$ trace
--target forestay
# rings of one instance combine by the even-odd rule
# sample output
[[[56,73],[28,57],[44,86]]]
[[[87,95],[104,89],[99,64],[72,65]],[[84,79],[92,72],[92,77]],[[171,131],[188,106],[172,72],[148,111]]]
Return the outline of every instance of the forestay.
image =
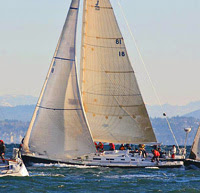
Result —
[[[192,159],[199,160],[200,162],[200,125],[199,127],[194,140],[191,151],[189,158]]]
[[[119,143],[140,143],[157,142],[146,110],[136,79],[134,72],[129,59],[122,35],[119,29],[111,4],[109,0],[84,0],[83,22],[82,43],[81,72],[82,96],[84,107],[94,140],[97,141]]]
[[[93,142],[83,110],[81,100],[77,78],[77,73],[75,59],[75,45],[77,22],[79,4],[79,0],[72,0],[72,2],[63,29],[60,39],[49,70],[46,80],[39,99],[31,122],[24,141],[24,150],[27,152],[36,152],[40,155],[48,158],[62,161],[86,154],[95,152],[95,148]]]

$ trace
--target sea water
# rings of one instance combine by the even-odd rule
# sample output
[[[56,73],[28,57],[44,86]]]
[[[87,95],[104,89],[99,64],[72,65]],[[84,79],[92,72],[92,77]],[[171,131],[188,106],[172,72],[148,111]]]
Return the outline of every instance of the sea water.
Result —
[[[174,193],[181,192],[200,192],[200,170],[185,170],[184,168],[176,169],[160,169],[156,168],[142,169],[130,169],[108,168],[95,167],[77,166],[73,166],[62,164],[36,164],[31,167],[28,167],[30,177],[4,177],[0,178],[0,192],[31,192],[29,193],[36,192],[85,192],[121,192],[119,193],[128,192],[169,192]],[[7,145],[7,155],[11,155],[12,149],[15,145]]]

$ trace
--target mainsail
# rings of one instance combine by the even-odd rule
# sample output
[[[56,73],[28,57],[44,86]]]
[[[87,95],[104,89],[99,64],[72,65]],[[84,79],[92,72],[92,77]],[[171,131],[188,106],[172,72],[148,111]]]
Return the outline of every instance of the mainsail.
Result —
[[[94,140],[97,141],[119,143],[140,143],[157,142],[146,110],[137,82],[136,78],[127,53],[123,38],[117,23],[111,4],[109,0],[84,0],[83,21],[82,41],[81,72],[82,96],[84,107]]]
[[[200,161],[200,125],[198,129],[195,137],[194,140],[190,154],[189,158],[191,159],[198,160]]]
[[[91,135],[84,113],[82,106],[77,77],[77,72],[75,60],[75,44],[79,4],[79,0],[72,0],[72,1],[63,29],[45,82],[29,127],[24,140],[24,151],[37,153],[37,154],[50,159],[60,160],[64,161],[82,155],[95,152],[95,149]]]

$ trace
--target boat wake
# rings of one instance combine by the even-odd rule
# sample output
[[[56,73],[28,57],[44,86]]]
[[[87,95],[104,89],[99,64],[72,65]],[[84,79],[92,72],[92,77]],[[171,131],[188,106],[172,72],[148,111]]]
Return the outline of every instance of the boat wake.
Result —
[[[105,176],[105,178],[117,179],[120,178],[127,179],[142,178],[150,178],[161,177],[159,175],[155,175],[151,174],[147,175],[149,174],[132,174],[128,175],[117,175],[109,176]]]
[[[31,173],[33,174],[30,173],[31,178],[32,177],[39,176],[43,177],[44,176],[57,177],[64,177],[66,176],[61,174],[57,174],[47,173],[42,172],[40,173]]]
[[[61,167],[70,168],[78,168],[82,169],[93,168],[97,168],[100,166],[91,166],[77,165],[62,164],[56,163],[58,164],[50,164],[36,163],[38,164],[33,164],[34,167],[59,167],[63,168]]]

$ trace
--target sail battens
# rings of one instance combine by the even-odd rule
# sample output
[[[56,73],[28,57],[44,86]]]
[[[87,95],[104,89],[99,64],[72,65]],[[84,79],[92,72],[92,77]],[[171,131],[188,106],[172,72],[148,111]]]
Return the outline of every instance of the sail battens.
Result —
[[[78,10],[78,8],[74,7],[70,7],[70,9]]]
[[[106,119],[108,119],[110,117],[111,118],[112,117],[116,117],[120,119],[122,117],[129,117],[129,115],[127,114],[119,115],[121,114],[106,114],[97,112],[87,111],[88,114],[92,114],[95,119],[96,115],[100,115],[102,119],[104,117]]]
[[[58,57],[54,57],[55,59],[64,60],[71,61],[75,61],[75,59],[64,58]]]
[[[89,92],[85,92],[83,94],[87,93],[88,94],[93,95],[106,96],[110,96],[119,97],[122,96],[120,97],[127,96],[141,96],[141,94],[109,94],[97,93]]]
[[[123,108],[124,107],[138,107],[143,105],[116,105],[102,104],[88,103],[86,104],[89,105],[97,106],[106,107],[111,107],[112,108],[119,107]]]
[[[104,46],[91,44],[85,43],[85,45],[90,46],[102,48],[110,48],[114,49],[112,48],[119,49],[125,49],[125,48],[123,45],[122,47],[116,46]]]
[[[112,40],[123,40],[123,37],[106,37],[100,36],[102,37],[98,36],[92,36],[85,34],[86,37],[98,39]]]
[[[103,7],[95,5],[96,6],[92,5],[90,6],[93,8],[97,8],[98,10],[103,9],[114,9],[111,7]]]
[[[114,73],[114,74],[117,73],[126,73],[124,74],[129,73],[134,73],[134,71],[106,71],[104,72],[109,74],[110,72],[111,74]]]
[[[103,70],[104,71],[98,70],[93,69],[85,68],[81,70],[85,71],[89,71],[102,73],[106,73],[110,74],[108,73],[113,74],[111,73],[116,74],[114,73],[119,74],[128,74],[126,73],[130,74],[128,73],[134,73],[134,71],[109,71],[105,70],[107,71]]]
[[[83,102],[88,120],[94,140],[97,140],[111,142],[117,142],[121,143],[126,142],[155,142],[156,140],[140,91],[138,85],[135,74],[129,59],[123,37],[121,33],[111,5],[110,0],[106,0],[98,1],[98,5],[96,0],[84,0],[83,23],[82,39],[81,78],[82,87],[81,89]]]
[[[49,110],[56,110],[61,111],[72,110],[76,110],[74,111],[78,110],[82,110],[82,108],[77,109],[79,108],[76,109],[64,109],[56,108],[52,108],[39,106],[37,107]]]

